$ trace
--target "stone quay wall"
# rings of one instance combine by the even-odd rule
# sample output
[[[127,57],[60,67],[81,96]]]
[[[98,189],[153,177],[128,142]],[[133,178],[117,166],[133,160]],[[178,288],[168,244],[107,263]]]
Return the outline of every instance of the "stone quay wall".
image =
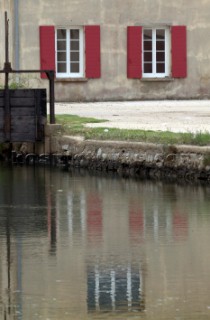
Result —
[[[172,145],[166,145],[138,142],[113,141],[85,140],[81,137],[66,136],[62,135],[61,125],[46,125],[45,132],[45,142],[29,143],[14,144],[13,149],[16,155],[16,164],[20,160],[21,163],[32,163],[36,161],[39,163],[46,163],[50,162],[52,164],[66,166],[70,168],[83,168],[89,170],[108,172],[116,172],[124,176],[158,179],[166,178],[172,180],[177,180],[181,179],[190,181],[201,180],[210,182],[210,146]],[[0,155],[2,159],[7,159],[7,152],[4,150]],[[27,162],[23,160],[27,158]]]
[[[68,166],[73,167],[86,168],[90,170],[111,171],[115,171],[127,176],[138,176],[144,178],[152,178],[159,179],[163,178],[193,180],[203,180],[210,181],[210,147],[204,147],[181,145],[164,145],[148,143],[136,142],[102,141],[87,140],[66,136],[61,136],[54,144],[55,150],[59,151],[60,155],[65,159]]]

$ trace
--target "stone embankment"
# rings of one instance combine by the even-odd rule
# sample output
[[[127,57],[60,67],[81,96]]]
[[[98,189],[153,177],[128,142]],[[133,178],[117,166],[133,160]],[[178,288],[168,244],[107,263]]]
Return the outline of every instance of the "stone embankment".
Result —
[[[14,163],[21,163],[26,164],[35,163],[49,163],[57,165],[63,165],[74,168],[82,168],[107,172],[111,171],[116,172],[125,176],[139,177],[143,178],[179,180],[181,179],[190,181],[201,180],[210,182],[210,146],[205,147],[181,145],[164,145],[138,142],[108,141],[103,141],[85,140],[81,137],[63,136],[61,133],[61,125],[47,125],[45,132],[45,141],[35,145],[28,143],[13,145],[13,156]]]
[[[68,166],[73,167],[85,168],[93,170],[108,171],[115,171],[127,176],[137,176],[147,178],[152,178],[159,179],[163,178],[193,180],[205,180],[210,181],[210,147],[204,147],[180,145],[161,145],[148,143],[134,142],[99,141],[89,140],[84,140],[74,137],[64,136],[56,141],[56,148],[65,159]]]

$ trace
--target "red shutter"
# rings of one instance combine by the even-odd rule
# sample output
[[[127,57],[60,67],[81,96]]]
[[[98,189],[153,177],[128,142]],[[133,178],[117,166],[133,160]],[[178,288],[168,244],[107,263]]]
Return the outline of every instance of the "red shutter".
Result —
[[[100,45],[100,26],[85,26],[85,39],[86,59],[86,77],[89,78],[100,78],[101,76]]]
[[[187,77],[187,51],[186,30],[186,26],[173,26],[171,30],[172,44],[172,77],[177,78],[183,78]]]
[[[140,26],[129,26],[127,29],[127,77],[130,78],[142,78],[142,27]]]
[[[40,68],[43,70],[55,70],[55,31],[54,26],[40,26]],[[41,77],[42,78],[47,78],[46,74],[42,72]]]

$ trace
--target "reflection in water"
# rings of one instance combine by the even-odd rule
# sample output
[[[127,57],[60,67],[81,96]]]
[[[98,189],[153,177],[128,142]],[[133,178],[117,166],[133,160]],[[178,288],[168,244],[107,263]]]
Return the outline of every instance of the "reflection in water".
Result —
[[[100,270],[100,266],[94,265],[93,267],[89,266],[87,270],[87,277],[88,295],[87,299],[88,303],[88,311],[141,311],[143,308],[142,281],[139,270],[133,266],[129,265],[126,266],[120,265],[114,267],[106,266],[105,269]]]
[[[49,252],[52,254],[56,254],[56,236],[57,238],[56,231],[56,225],[57,219],[56,214],[57,214],[55,206],[53,206],[53,198],[51,194],[52,193],[46,192],[47,196],[47,220],[48,232],[48,236],[50,244],[50,248]]]
[[[104,319],[108,318],[127,319],[134,318],[151,320],[156,319],[210,319],[210,285],[209,281],[210,259],[209,249],[210,237],[210,186],[186,186],[157,182],[122,179],[112,176],[93,176],[83,173],[62,172],[56,169],[42,168],[0,167],[0,320],[16,319],[20,320],[37,319]]]
[[[87,199],[87,216],[88,236],[88,241],[96,242],[96,238],[98,243],[101,241],[102,233],[102,200],[97,194],[93,194],[89,193]]]

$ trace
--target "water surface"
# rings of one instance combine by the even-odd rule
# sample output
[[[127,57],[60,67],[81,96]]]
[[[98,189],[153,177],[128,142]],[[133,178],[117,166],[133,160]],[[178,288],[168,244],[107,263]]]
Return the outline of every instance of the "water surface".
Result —
[[[0,319],[32,320],[37,319],[51,320],[88,319],[145,319],[150,320],[177,319],[210,319],[210,186],[201,186],[125,179],[115,176],[93,175],[83,172],[73,172],[47,168],[21,167],[2,167],[0,169]]]

